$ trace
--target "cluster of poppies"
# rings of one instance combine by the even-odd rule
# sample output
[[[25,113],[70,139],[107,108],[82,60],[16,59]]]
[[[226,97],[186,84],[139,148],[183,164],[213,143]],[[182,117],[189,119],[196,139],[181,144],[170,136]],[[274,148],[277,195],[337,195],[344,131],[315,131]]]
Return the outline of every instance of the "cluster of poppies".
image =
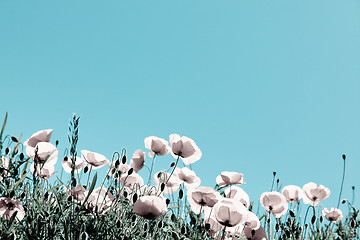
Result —
[[[145,165],[146,152],[137,149],[133,154],[129,164],[117,161],[110,162],[106,157],[98,153],[85,150],[81,150],[81,156],[74,159],[65,156],[62,164],[64,171],[69,173],[73,171],[78,173],[85,167],[91,170],[98,169],[109,164],[108,175],[120,180],[121,188],[121,196],[127,198],[132,206],[132,212],[146,219],[155,219],[167,213],[169,201],[163,196],[177,192],[181,185],[187,189],[186,197],[194,214],[201,214],[204,218],[204,223],[210,226],[209,230],[212,237],[217,237],[224,232],[231,236],[249,235],[258,231],[261,238],[266,238],[265,232],[260,226],[260,222],[257,216],[249,210],[250,197],[239,185],[246,184],[243,173],[223,171],[216,179],[217,186],[224,191],[222,195],[215,189],[205,186],[200,186],[201,181],[194,171],[186,167],[180,168],[176,166],[180,158],[186,166],[194,163],[201,158],[202,153],[194,141],[188,137],[171,134],[168,141],[164,139],[153,136],[144,139],[145,147],[149,150],[148,154],[154,161],[155,157],[170,154],[176,159],[176,163],[172,165],[172,172],[158,172],[154,174],[154,185],[150,186],[150,178],[146,185],[143,179],[138,173]],[[330,190],[323,186],[311,182],[301,187],[290,185],[283,188],[281,193],[275,191],[263,193],[260,198],[260,203],[269,214],[273,214],[274,218],[281,218],[288,210],[288,203],[294,203],[302,199],[304,203],[316,207],[318,203],[330,196]],[[47,179],[56,173],[54,167],[58,158],[58,148],[49,142],[52,132],[52,128],[34,133],[24,144],[27,154],[32,161],[30,168],[31,173],[42,178]],[[96,208],[98,212],[103,213],[110,209],[115,199],[111,192],[103,185],[93,190],[89,196],[88,190],[81,184],[68,188],[64,187],[67,194],[72,197],[72,200],[82,204],[89,209]],[[16,217],[18,221],[22,220],[26,214],[19,200],[1,197],[0,202],[0,215],[7,220],[16,212]],[[343,215],[339,209],[333,208],[329,210],[325,208],[322,213],[329,221],[336,222],[342,219]],[[9,162],[5,156],[1,158],[2,168],[8,168]],[[153,172],[151,166],[150,177]]]

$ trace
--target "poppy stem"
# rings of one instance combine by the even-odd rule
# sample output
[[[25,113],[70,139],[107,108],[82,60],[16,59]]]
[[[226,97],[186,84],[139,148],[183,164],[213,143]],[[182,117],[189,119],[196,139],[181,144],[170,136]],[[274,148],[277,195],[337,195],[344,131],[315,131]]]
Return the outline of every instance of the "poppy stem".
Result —
[[[152,175],[153,167],[155,158],[157,154],[155,154],[152,160],[152,162],[150,171],[149,178],[147,184],[148,186],[150,184]]]
[[[167,184],[169,181],[169,180],[173,174],[175,169],[177,166],[180,156],[178,156],[178,157],[172,171],[170,175],[165,184],[166,186]]]
[[[339,197],[338,201],[337,208],[339,208],[341,197],[342,192],[343,188],[343,186],[345,175],[345,169],[346,159],[346,155],[344,154],[342,155],[343,161],[343,170],[342,181],[340,190]]]
[[[225,226],[222,233],[222,237],[221,240],[224,240],[225,238],[226,233],[225,235],[226,226]]]
[[[306,225],[305,227],[307,215],[309,210],[311,206],[310,204],[306,211],[304,221],[303,227],[304,229],[304,234],[303,238],[305,238],[306,234]]]

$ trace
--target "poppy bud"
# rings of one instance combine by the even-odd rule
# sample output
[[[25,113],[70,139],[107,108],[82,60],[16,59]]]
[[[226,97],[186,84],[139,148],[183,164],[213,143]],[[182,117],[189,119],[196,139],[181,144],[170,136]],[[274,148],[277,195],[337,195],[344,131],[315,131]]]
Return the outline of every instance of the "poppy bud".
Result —
[[[58,139],[57,141],[56,139],[55,146],[57,147],[59,143]]]
[[[89,169],[88,166],[85,166],[84,169],[84,173],[87,173]]]
[[[12,136],[11,139],[13,142],[18,142],[17,138],[16,138]]]
[[[163,223],[164,222],[160,221],[158,223],[158,228],[162,228],[163,227]]]
[[[166,201],[166,205],[169,205],[170,201],[171,200],[167,198]]]
[[[5,150],[5,154],[8,154],[10,151],[11,150],[7,147]]]
[[[179,199],[182,199],[183,197],[183,190],[181,188],[179,191]]]
[[[136,192],[133,196],[133,203],[135,203],[137,201],[138,197],[137,193]]]
[[[344,153],[342,156],[343,160],[346,160],[346,155]]]
[[[170,167],[174,167],[175,166],[175,162],[172,162],[170,166]]]
[[[21,152],[19,157],[21,161],[22,159],[23,161],[24,156],[23,152],[22,154]]]
[[[122,158],[122,163],[125,164],[127,160],[127,158],[125,154]]]

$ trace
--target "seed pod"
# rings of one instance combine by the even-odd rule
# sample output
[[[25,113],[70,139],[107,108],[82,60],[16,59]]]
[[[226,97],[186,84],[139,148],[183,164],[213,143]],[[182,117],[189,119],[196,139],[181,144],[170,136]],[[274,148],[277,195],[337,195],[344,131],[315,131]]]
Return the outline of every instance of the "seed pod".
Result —
[[[186,230],[185,226],[182,226],[181,229],[181,233],[183,236],[186,232]],[[205,225],[205,230],[206,228],[206,223]]]
[[[291,210],[289,210],[289,213],[291,217],[295,217],[295,215],[293,211]]]
[[[184,192],[183,191],[181,188],[179,191],[179,199],[182,199],[183,197]]]
[[[122,158],[122,163],[125,164],[127,160],[127,158],[125,154]]]
[[[160,187],[161,192],[163,192],[165,188],[165,183],[161,183],[161,189]]]
[[[148,223],[146,221],[143,226],[144,231],[146,232],[148,227]]]
[[[138,197],[137,193],[136,192],[133,196],[132,201],[133,199],[133,203],[135,203],[137,201]]]
[[[314,224],[316,220],[315,214],[312,218],[311,223]]]

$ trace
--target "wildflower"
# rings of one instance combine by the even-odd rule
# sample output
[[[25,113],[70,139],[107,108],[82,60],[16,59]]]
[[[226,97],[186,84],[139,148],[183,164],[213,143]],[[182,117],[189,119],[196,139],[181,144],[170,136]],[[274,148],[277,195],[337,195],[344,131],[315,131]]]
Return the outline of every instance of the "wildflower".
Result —
[[[243,175],[242,173],[234,172],[222,171],[220,175],[217,176],[216,181],[217,185],[221,186],[232,185],[239,185],[244,184],[246,183],[243,177]]]
[[[136,173],[132,173],[131,175],[126,174],[122,175],[120,179],[120,183],[124,186],[132,190],[136,188],[140,188],[143,184],[144,186],[144,181],[140,175]]]
[[[148,153],[149,157],[153,157],[156,155],[166,155],[170,153],[168,142],[164,139],[153,136],[152,136],[145,138],[144,142],[147,149],[152,150]]]
[[[239,201],[247,208],[248,208],[250,204],[250,200],[248,194],[241,188],[237,186],[232,186],[224,190],[226,191],[224,192],[226,197],[229,198],[235,199]]]
[[[35,175],[40,176],[44,178],[48,178],[55,174],[55,170],[54,165],[56,164],[58,156],[58,149],[52,144],[48,142],[40,142],[36,144],[35,148],[30,149],[29,151],[29,155],[33,162],[30,166],[30,171]]]
[[[93,152],[92,152],[85,150],[81,150],[82,157],[90,166],[91,164],[92,169],[96,169],[100,168],[105,165],[109,163],[110,162],[106,157],[101,154]]]
[[[340,209],[335,208],[331,208],[330,211],[326,208],[324,208],[322,212],[323,214],[326,218],[328,220],[332,222],[336,222],[340,221],[343,217],[342,212]]]
[[[53,129],[48,129],[46,130],[41,130],[33,134],[30,138],[25,141],[23,145],[26,147],[26,153],[29,157],[30,155],[32,151],[33,153],[34,149],[39,142],[49,142]]]
[[[100,213],[104,213],[109,210],[109,208],[115,199],[113,195],[103,186],[101,186],[94,190],[90,195],[86,203],[87,203],[86,206],[91,209],[97,209]],[[88,192],[87,190],[85,193],[85,196],[87,196]]]
[[[297,186],[293,185],[288,185],[283,188],[282,193],[286,198],[287,202],[292,203],[294,203],[298,201],[302,198],[302,193],[303,193],[301,188]]]
[[[239,204],[237,200],[233,199],[222,199],[215,204],[213,208],[214,214],[217,221],[222,225],[228,227],[233,227],[242,221],[244,221],[244,214],[245,216],[247,210],[246,209],[243,205]]]
[[[41,178],[47,179],[54,175],[57,172],[53,172],[55,171],[55,169],[54,165],[47,165],[39,166],[41,165],[36,165],[36,170],[34,164],[33,164],[31,165],[30,166],[30,171],[36,176],[43,177]]]
[[[244,224],[245,228],[248,228],[256,230],[259,229],[260,226],[260,222],[258,218],[253,212],[247,211],[244,217]]]
[[[172,151],[172,155],[176,158],[181,157],[185,165],[188,165],[193,163],[197,161],[201,158],[202,154],[202,153],[196,144],[193,140],[185,136],[180,137],[178,134],[171,134],[169,138],[169,140],[171,147]]]
[[[57,161],[58,155],[58,149],[52,144],[48,142],[40,142],[36,144],[35,148],[31,149],[29,155],[30,158],[39,165],[55,165]]]
[[[85,198],[86,197],[85,194],[86,190],[82,185],[78,185],[73,188],[66,188],[66,192],[68,196],[73,196],[74,200],[79,201],[77,202],[82,202]]]
[[[316,207],[319,202],[329,197],[330,193],[330,190],[324,186],[323,185],[319,185],[319,186],[315,183],[312,182],[305,184],[302,189],[303,191],[303,202],[306,204],[310,204],[315,207]]]
[[[23,218],[24,218],[25,214],[24,208],[21,206],[21,202],[18,200],[8,198],[4,197],[1,197],[0,200],[0,213],[1,217],[7,220],[9,220],[14,213],[17,212],[16,217],[20,222]]]
[[[252,229],[248,228],[245,227],[244,229],[244,233],[246,237],[246,239],[259,240],[266,240],[267,238],[265,230],[260,226],[256,231],[255,229],[255,234],[252,234]]]
[[[175,175],[170,175],[170,173],[160,172],[159,172],[154,175],[154,181],[156,186],[158,186],[158,188],[161,188],[162,183],[165,183],[165,188],[163,192],[165,194],[171,194],[178,190],[180,186],[181,182],[181,180]]]
[[[163,198],[155,196],[141,196],[135,203],[133,207],[133,213],[134,213],[147,219],[153,220],[166,213],[168,209],[165,201]]]
[[[210,217],[206,217],[204,218],[204,222],[210,225],[210,233],[211,237],[215,238],[216,234],[220,232],[223,228],[221,224],[218,222],[213,214],[212,213]]]
[[[205,212],[211,210],[208,208],[211,208],[222,198],[219,192],[215,191],[213,188],[200,186],[201,187],[199,187],[195,189],[188,189],[187,194],[187,198],[194,213],[199,214],[201,209],[205,211]]]
[[[135,172],[137,172],[141,169],[143,168],[146,155],[146,153],[141,150],[136,150],[138,151],[135,151],[131,159],[130,163],[130,167],[134,169]]]
[[[201,182],[200,178],[196,176],[195,172],[186,167],[182,167],[184,168],[176,168],[175,171],[176,174],[181,181],[185,183],[184,184],[187,189],[194,188],[198,187],[199,186]]]
[[[82,158],[78,157],[77,157],[75,159],[75,170],[76,172],[80,172],[82,168],[86,166],[87,164]],[[72,162],[70,158],[67,158],[67,160],[64,159],[62,162],[62,165],[65,171],[69,173],[71,173],[72,169]]]
[[[260,200],[261,204],[268,212],[272,213],[275,217],[275,218],[279,218],[283,215],[285,214],[288,209],[288,204],[286,200],[285,196],[278,192],[272,191],[274,192],[265,192],[261,195]]]

